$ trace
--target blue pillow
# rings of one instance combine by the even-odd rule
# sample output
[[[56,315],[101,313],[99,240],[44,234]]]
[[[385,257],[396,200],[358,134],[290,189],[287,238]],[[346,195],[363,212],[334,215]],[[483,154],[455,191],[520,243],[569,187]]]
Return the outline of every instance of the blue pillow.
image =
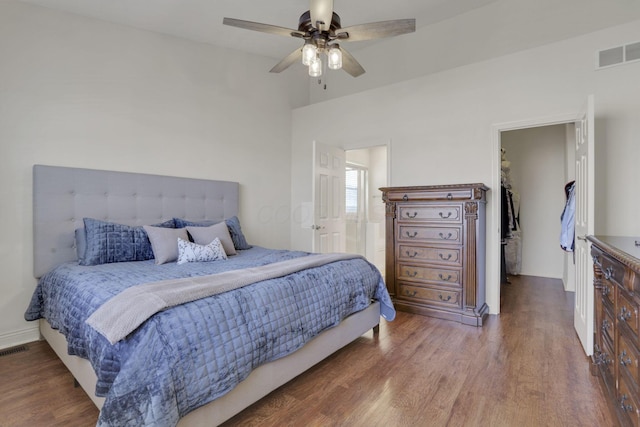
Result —
[[[227,219],[226,218],[225,222],[229,230],[235,249],[239,250],[249,249],[253,246],[248,244],[244,235],[242,232],[239,220],[236,215],[232,217]],[[176,228],[181,228],[189,226],[196,227],[204,227],[214,225],[221,221],[210,220],[192,221],[179,218],[173,218]]]
[[[154,256],[148,236],[142,226],[131,226],[88,218],[84,218],[86,241],[84,256],[79,256],[79,264],[87,266],[118,262],[153,260]],[[157,227],[175,228],[175,223],[172,219],[159,224],[153,224]]]
[[[248,244],[244,235],[242,232],[239,220],[236,216],[234,216],[225,220],[235,247],[238,250],[250,249],[252,246]]]

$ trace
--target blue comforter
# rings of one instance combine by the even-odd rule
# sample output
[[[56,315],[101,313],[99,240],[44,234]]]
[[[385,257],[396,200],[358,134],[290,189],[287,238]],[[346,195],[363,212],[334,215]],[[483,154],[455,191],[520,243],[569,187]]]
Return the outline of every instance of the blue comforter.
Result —
[[[157,313],[124,340],[113,345],[84,322],[99,306],[126,288],[137,284],[189,276],[198,276],[270,263],[307,255],[303,252],[280,251],[255,247],[221,262],[155,265],[153,260],[111,264],[87,267],[71,263],[61,265],[41,278],[25,315],[26,320],[44,319],[67,337],[69,354],[89,359],[98,377],[95,395],[107,397],[98,421],[99,426],[176,425],[180,417],[230,391],[257,366],[290,354],[324,330],[336,325],[344,318],[369,306],[372,298],[379,300],[392,320],[394,312],[387,290],[377,269],[363,259],[342,261],[303,271],[278,279],[267,280],[233,291],[188,303]]]

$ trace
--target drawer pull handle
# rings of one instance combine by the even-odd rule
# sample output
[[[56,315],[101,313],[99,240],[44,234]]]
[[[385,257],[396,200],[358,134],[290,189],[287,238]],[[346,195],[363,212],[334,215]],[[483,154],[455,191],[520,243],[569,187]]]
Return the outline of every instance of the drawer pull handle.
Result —
[[[453,198],[452,193],[448,193],[447,195],[447,199],[450,200],[454,199]]]
[[[403,201],[405,201],[405,202],[409,200],[409,198],[407,194],[406,193],[403,197]]]
[[[445,258],[442,253],[439,253],[440,260],[441,259],[447,261],[449,261],[451,259],[452,255],[450,252],[446,258]]]
[[[410,297],[414,297],[416,296],[418,291],[414,290],[413,292],[408,291],[410,290],[405,290],[405,295]]]
[[[626,350],[623,350],[619,357],[620,361],[620,364],[623,366],[627,366],[631,364],[632,362],[631,358],[627,356]],[[625,358],[626,356],[626,360]]]
[[[602,351],[598,345],[596,343],[594,350],[595,348],[594,354],[595,358],[594,359],[594,363],[595,365],[599,365],[603,364],[605,365],[609,365],[613,362],[612,361],[608,356],[608,354]]]
[[[408,212],[406,212],[406,215],[407,217],[412,219],[417,217],[418,213],[419,212],[413,212],[413,215]]]
[[[611,293],[611,289],[610,287],[605,285],[602,289],[602,295],[606,297],[610,295]]]
[[[415,232],[411,233],[408,231],[406,232],[406,236],[410,238],[414,238],[417,237],[418,233],[419,232]]]
[[[624,402],[630,398],[625,394],[623,394],[619,400],[620,405],[620,409],[621,409],[625,412],[632,412],[633,410],[633,406],[629,404],[627,404]]]
[[[451,299],[451,295],[447,296],[447,298],[444,298],[440,293],[439,298],[440,300],[445,301],[450,301]]]
[[[408,277],[415,278],[418,274],[418,272],[416,271],[411,272],[408,270],[407,269],[405,273]]]
[[[452,277],[451,275],[448,275],[446,278],[440,273],[438,277],[443,281],[450,281]]]
[[[443,219],[447,219],[451,217],[452,213],[453,212],[447,212],[449,213],[445,216],[442,212],[439,212],[439,216]]]
[[[626,321],[630,319],[632,315],[631,310],[627,309],[624,305],[621,309],[621,311],[619,316],[619,320],[623,321],[627,322]]]
[[[606,280],[610,280],[613,276],[613,268],[611,267],[607,267],[604,272],[604,277]]]
[[[407,249],[406,254],[409,258],[415,258],[418,254],[419,253],[414,251],[414,252],[415,253],[411,254],[410,253]]]
[[[608,320],[606,319],[604,319],[601,326],[601,330],[605,333],[609,330],[610,326],[610,324]]]
[[[601,267],[600,256],[598,255],[594,255],[592,256],[594,264],[600,267]]]
[[[452,233],[448,233],[446,237],[443,233],[439,233],[440,238],[446,240],[448,240],[452,237]]]

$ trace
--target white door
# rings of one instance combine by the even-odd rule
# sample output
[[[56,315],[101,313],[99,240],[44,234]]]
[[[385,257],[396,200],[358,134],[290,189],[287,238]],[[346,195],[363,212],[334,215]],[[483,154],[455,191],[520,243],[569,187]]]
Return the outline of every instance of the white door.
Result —
[[[576,177],[575,200],[576,204],[575,217],[575,235],[576,285],[574,319],[574,326],[587,355],[591,355],[593,351],[594,325],[594,303],[593,270],[588,241],[585,236],[594,234],[594,100],[592,94],[588,99],[587,104],[581,112],[575,124],[576,138]]]
[[[346,239],[345,234],[346,227],[345,214],[345,153],[342,149],[314,142],[314,168],[313,172],[314,180],[314,223],[312,227],[314,231],[314,252],[322,253],[337,252],[344,252]]]

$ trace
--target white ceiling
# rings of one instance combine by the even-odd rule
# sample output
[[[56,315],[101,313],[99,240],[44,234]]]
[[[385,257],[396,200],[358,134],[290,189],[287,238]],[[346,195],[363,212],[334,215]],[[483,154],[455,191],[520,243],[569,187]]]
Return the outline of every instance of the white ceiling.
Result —
[[[297,29],[299,16],[309,8],[309,0],[23,0],[25,2],[139,28],[266,56],[280,60],[301,44],[300,40],[256,32],[222,25],[223,17],[228,17]],[[364,23],[405,18],[415,18],[417,29],[491,3],[497,0],[334,0],[334,10],[341,18],[343,27]],[[352,52],[376,42],[351,42],[347,48]]]

